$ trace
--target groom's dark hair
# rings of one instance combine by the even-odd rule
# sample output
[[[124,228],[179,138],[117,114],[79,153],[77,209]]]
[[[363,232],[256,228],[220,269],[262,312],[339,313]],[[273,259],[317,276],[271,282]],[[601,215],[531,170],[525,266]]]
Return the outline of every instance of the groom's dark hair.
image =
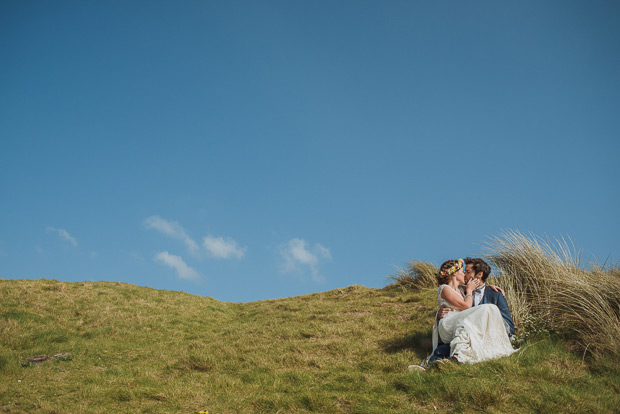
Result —
[[[483,275],[481,279],[484,283],[491,272],[491,268],[483,259],[477,258],[468,258],[470,257],[464,259],[466,265],[472,264],[473,266],[474,274],[477,274],[482,271]]]

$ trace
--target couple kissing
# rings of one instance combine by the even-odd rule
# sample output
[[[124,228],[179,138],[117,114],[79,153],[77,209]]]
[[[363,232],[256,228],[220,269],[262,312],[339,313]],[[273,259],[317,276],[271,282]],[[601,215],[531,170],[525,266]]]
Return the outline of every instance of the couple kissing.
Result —
[[[422,370],[440,360],[448,359],[463,363],[474,363],[510,355],[516,351],[511,345],[510,336],[514,334],[514,324],[503,291],[497,287],[485,283],[491,271],[490,267],[484,260],[477,258],[465,258],[467,259],[449,260],[441,265],[437,276],[438,286],[438,301],[439,307],[433,328],[433,352],[419,365],[408,366],[410,370]]]

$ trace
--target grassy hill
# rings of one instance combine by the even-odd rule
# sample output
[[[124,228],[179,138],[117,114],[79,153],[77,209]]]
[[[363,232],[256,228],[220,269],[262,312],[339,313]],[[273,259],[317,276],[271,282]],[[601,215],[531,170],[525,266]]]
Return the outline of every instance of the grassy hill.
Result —
[[[118,283],[69,283],[46,280],[0,280],[0,413],[194,413],[207,409],[210,414],[231,413],[400,413],[423,412],[620,412],[620,362],[614,359],[592,358],[570,350],[570,343],[556,336],[540,335],[529,339],[522,349],[511,357],[470,366],[450,364],[424,373],[406,371],[407,365],[419,362],[430,350],[431,323],[436,305],[435,288],[409,293],[397,287],[370,289],[358,286],[298,297],[249,303],[223,303],[209,298]],[[38,364],[25,363],[33,355],[69,352],[72,356],[54,359]]]

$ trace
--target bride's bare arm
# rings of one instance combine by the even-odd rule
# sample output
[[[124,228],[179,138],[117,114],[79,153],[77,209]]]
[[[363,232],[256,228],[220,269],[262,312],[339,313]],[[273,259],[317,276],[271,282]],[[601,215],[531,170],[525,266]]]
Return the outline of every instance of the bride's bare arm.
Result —
[[[466,286],[466,297],[463,299],[461,295],[452,289],[448,289],[444,288],[441,292],[441,297],[454,307],[459,310],[465,310],[471,308],[473,304],[473,298],[471,292],[476,288],[479,283],[478,279],[471,279]]]
[[[488,285],[486,286],[497,292],[499,291],[503,296],[505,296],[505,292],[504,291],[501,287],[493,285],[486,284]]]

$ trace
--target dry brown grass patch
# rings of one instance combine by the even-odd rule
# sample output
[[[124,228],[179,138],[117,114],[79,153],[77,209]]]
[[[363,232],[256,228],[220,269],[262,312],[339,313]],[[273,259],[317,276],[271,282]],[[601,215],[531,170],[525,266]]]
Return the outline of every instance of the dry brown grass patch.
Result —
[[[405,268],[397,268],[395,274],[386,277],[396,282],[394,284],[412,291],[417,291],[426,288],[437,287],[437,280],[438,268],[431,263],[419,261],[410,261]]]

